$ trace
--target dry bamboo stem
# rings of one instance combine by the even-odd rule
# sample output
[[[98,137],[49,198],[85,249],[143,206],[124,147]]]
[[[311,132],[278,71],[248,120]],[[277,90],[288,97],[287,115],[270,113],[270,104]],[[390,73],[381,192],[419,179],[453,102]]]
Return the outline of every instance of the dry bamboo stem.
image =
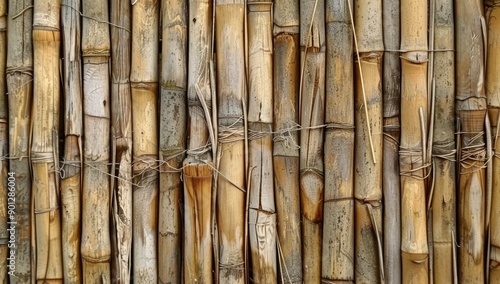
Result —
[[[32,219],[30,214],[31,208],[31,177],[29,157],[30,131],[33,71],[33,56],[32,35],[33,13],[32,9],[25,10],[26,7],[32,7],[33,1],[10,1],[9,6],[7,40],[7,64],[6,74],[9,108],[9,152],[10,160],[9,171],[16,174],[16,213],[15,217],[16,227],[16,248],[15,252],[16,262],[16,275],[10,277],[12,282],[21,283],[31,283],[33,274],[31,264],[31,231]],[[18,17],[13,17],[23,11]]]
[[[323,161],[323,128],[318,126],[324,125],[325,75],[325,17],[323,1],[309,1],[301,0],[300,5],[300,41],[302,54],[301,59],[301,84],[299,104],[300,108],[300,124],[302,128],[300,136],[300,183],[302,215],[303,263],[304,283],[320,283],[321,275],[323,205],[323,195],[324,185],[323,174],[324,170]]]
[[[209,63],[212,52],[212,1],[189,1],[189,47],[188,98],[188,121],[189,129],[188,156],[184,161],[184,228],[183,257],[184,279],[186,283],[213,283],[212,269],[213,265],[212,256],[213,243],[212,230],[213,207],[212,192],[213,175],[211,167],[211,143],[209,135],[212,100]]]
[[[110,197],[110,179],[108,175],[110,171],[109,163],[110,159],[110,94],[109,69],[108,64],[110,53],[110,38],[108,24],[108,6],[107,1],[83,1],[83,13],[87,16],[83,18],[82,37],[83,77],[83,96],[84,130],[83,150],[84,156],[82,203],[82,249],[83,281],[87,283],[110,282],[110,268],[111,248],[109,231]]]
[[[441,283],[450,282],[453,278],[453,246],[452,233],[455,234],[456,228],[455,205],[456,195],[455,191],[456,185],[455,180],[456,176],[455,155],[455,129],[454,116],[455,107],[454,52],[454,34],[453,1],[449,0],[435,0],[435,23],[434,50],[443,50],[434,53],[434,63],[435,95],[436,99],[435,104],[435,112],[433,136],[434,186],[432,201],[433,252],[434,258],[433,264],[434,283]]]
[[[460,162],[459,176],[458,207],[458,232],[459,244],[458,271],[460,281],[466,283],[484,283],[484,277],[485,214],[485,175],[486,151],[484,133],[484,121],[486,113],[486,98],[484,92],[484,38],[481,21],[483,17],[483,6],[482,1],[455,1],[456,22],[455,26],[456,44],[456,110],[460,125],[460,144],[458,158]]]
[[[382,236],[382,173],[383,168],[382,159],[382,146],[383,142],[382,135],[383,114],[382,81],[382,53],[384,49],[382,27],[382,0],[374,1],[366,1],[359,0],[354,1],[355,7],[354,25],[356,29],[357,48],[356,52],[358,56],[354,69],[355,79],[355,123],[356,127],[355,134],[356,143],[354,172],[355,222],[355,243],[356,247],[355,260],[355,283],[379,283],[384,282],[383,269],[379,256],[382,252],[377,242]]]
[[[426,166],[423,156],[425,152],[421,130],[427,127],[427,114],[423,116],[424,126],[420,123],[419,115],[420,111],[427,110],[427,30],[428,23],[427,18],[427,1],[415,1],[403,0],[401,4],[401,52],[402,77],[401,84],[401,143],[400,148],[401,194],[401,221],[402,279],[402,283],[428,283],[428,255],[426,215],[426,187],[424,170]]]
[[[8,122],[7,118],[8,114],[7,98],[6,94],[7,90],[6,81],[7,41],[7,1],[0,1],[0,157],[0,216],[0,283],[8,283],[8,272],[9,270],[7,266],[10,261],[6,258],[10,258],[9,251],[8,242],[10,238],[10,231],[6,231],[10,226],[8,212],[8,179],[8,160],[4,157],[8,156]],[[11,198],[11,203],[15,204],[15,199],[13,203]]]
[[[278,133],[274,136],[273,153],[273,165],[277,220],[277,238],[279,249],[280,283],[302,283],[303,279],[302,272],[302,246],[300,220],[299,162],[298,133],[294,128],[298,123],[299,68],[300,63],[299,52],[299,0],[274,0],[274,60],[273,64],[274,76],[274,118],[274,131]]]
[[[384,132],[383,151],[383,196],[384,200],[383,215],[383,237],[384,259],[384,268],[385,282],[388,284],[396,284],[401,283],[401,223],[399,153],[400,127],[400,122],[399,118],[400,112],[401,81],[400,60],[398,52],[394,52],[400,48],[400,0],[383,0],[383,23],[384,45],[386,51],[383,56],[383,93],[384,103],[383,107],[384,117],[384,124],[383,128]]]
[[[250,194],[248,219],[250,248],[251,252],[253,279],[256,283],[277,283],[276,214],[274,195],[272,153],[273,93],[272,62],[273,58],[272,33],[272,2],[249,0],[248,5],[248,51],[249,55],[248,68],[249,97],[248,108],[249,148],[249,166],[250,170],[249,185]]]
[[[493,150],[496,150],[492,163],[493,169],[492,207],[490,227],[490,249],[489,270],[489,283],[498,283],[500,280],[500,209],[498,204],[500,204],[500,144],[499,133],[500,97],[500,81],[498,77],[500,70],[500,54],[499,50],[500,42],[500,5],[500,1],[486,1],[486,17],[488,41],[487,51],[488,51],[487,57],[486,82],[486,94],[488,101],[488,113],[491,124]]]
[[[218,151],[220,158],[218,165],[217,198],[217,221],[219,241],[219,261],[218,266],[220,283],[244,283],[246,263],[245,246],[246,227],[245,222],[245,201],[246,197],[245,180],[245,136],[243,103],[246,98],[245,73],[245,27],[244,23],[245,15],[245,3],[241,0],[236,1],[216,0],[215,5],[215,41],[217,49],[217,79],[218,143]]]
[[[159,219],[158,235],[159,281],[163,283],[181,283],[181,266],[182,232],[181,221],[182,185],[180,167],[181,169],[186,146],[186,100],[187,78],[187,0],[166,0],[161,2],[162,16],[162,56],[160,114],[160,153],[162,164],[160,168]],[[187,279],[185,283],[196,283]]]
[[[129,77],[131,66],[131,6],[130,1],[112,0],[110,4],[111,14],[111,21],[114,25],[110,25],[111,43],[111,62],[112,66],[111,107],[113,137],[115,148],[114,152],[116,156],[114,161],[116,168],[112,191],[112,221],[111,238],[113,255],[111,261],[111,278],[118,283],[130,283],[132,236],[132,130],[131,90]]]
[[[63,270],[65,282],[78,283],[82,281],[81,268],[80,241],[81,231],[80,227],[81,211],[81,160],[82,112],[82,86],[80,48],[80,16],[78,12],[80,8],[80,0],[63,0],[61,6],[62,19],[61,21],[63,42],[64,74],[64,85],[65,107],[64,111],[65,125],[65,144],[63,166],[64,175],[61,180],[62,229]]]
[[[132,65],[131,70],[132,102],[133,111],[132,115],[133,127],[133,179],[134,183],[133,194],[133,281],[140,283],[156,283],[158,274],[157,266],[158,176],[157,166],[158,154],[157,119],[158,67],[159,47],[158,41],[159,27],[159,2],[155,0],[136,1],[132,9],[133,22],[132,31]]]
[[[60,206],[59,202],[60,194],[58,170],[58,144],[60,85],[59,78],[60,74],[59,65],[60,34],[59,30],[60,8],[60,1],[38,1],[34,3],[33,14],[34,93],[33,95],[31,161],[34,180],[32,191],[34,199],[36,246],[36,277],[37,283],[59,283],[63,281],[61,226]]]
[[[325,193],[323,230],[322,265],[322,279],[329,281],[354,281],[354,202],[353,198],[354,184],[354,103],[353,80],[353,32],[348,0],[326,2],[326,42],[327,46],[326,67],[326,95],[325,122],[327,126],[325,135],[324,150],[324,163],[331,166],[325,168]]]

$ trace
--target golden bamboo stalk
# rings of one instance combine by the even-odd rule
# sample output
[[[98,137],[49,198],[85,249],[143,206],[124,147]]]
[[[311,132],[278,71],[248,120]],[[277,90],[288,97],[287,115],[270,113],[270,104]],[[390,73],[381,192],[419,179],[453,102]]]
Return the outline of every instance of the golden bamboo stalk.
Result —
[[[111,278],[118,283],[130,283],[132,236],[132,120],[130,76],[131,64],[131,5],[130,1],[112,0],[110,4],[111,14],[111,22],[115,25],[110,25],[111,45],[111,84],[111,112],[115,159],[114,161],[116,169],[114,173],[112,193],[112,218],[111,241],[113,254],[111,260]]]
[[[274,129],[277,133],[274,138],[273,149],[273,165],[277,220],[277,228],[278,256],[280,271],[280,282],[291,283],[302,283],[303,279],[302,268],[302,251],[299,178],[299,137],[297,129],[299,112],[298,102],[300,74],[299,41],[299,0],[274,0],[274,32],[274,60],[273,64],[274,78],[274,103]]]
[[[130,79],[132,90],[133,151],[133,246],[133,280],[139,283],[156,283],[158,274],[157,263],[158,186],[158,178],[157,163],[158,157],[157,112],[158,77],[159,37],[159,2],[155,0],[137,1],[132,8],[132,17],[133,21],[132,32],[132,66]]]
[[[300,136],[300,182],[302,217],[303,263],[303,270],[305,283],[319,283],[321,278],[323,203],[324,182],[323,177],[324,168],[323,163],[323,135],[325,88],[325,13],[323,1],[311,1],[301,0],[300,5],[300,34],[301,56],[301,84],[299,104],[300,110],[300,124],[302,128]]]
[[[434,46],[434,61],[435,103],[435,111],[432,149],[434,165],[434,190],[432,198],[432,205],[433,257],[433,274],[435,283],[445,283],[453,280],[453,244],[452,235],[456,235],[456,208],[455,204],[456,196],[455,190],[456,186],[455,145],[455,83],[454,76],[455,72],[454,57],[454,34],[453,1],[449,0],[436,0],[434,4],[439,9],[435,9]]]
[[[354,184],[354,102],[353,79],[353,31],[348,0],[341,1],[326,1],[326,82],[326,100],[325,117],[326,129],[324,145],[324,163],[331,166],[325,167],[325,190],[322,259],[322,279],[329,281],[354,281],[354,202],[353,198]]]
[[[162,163],[160,169],[159,221],[158,234],[159,281],[163,283],[181,283],[181,269],[182,263],[181,259],[182,239],[181,215],[182,193],[181,169],[186,146],[186,105],[187,69],[187,0],[166,0],[161,2],[162,14],[162,41],[160,119],[160,155]],[[185,279],[186,283],[196,283]],[[205,257],[210,259],[210,254]]]
[[[32,270],[32,248],[31,235],[32,231],[31,204],[31,176],[29,159],[31,110],[33,79],[33,49],[32,40],[33,10],[24,8],[33,6],[33,1],[25,0],[21,1],[9,1],[7,40],[7,48],[6,79],[8,95],[9,125],[9,152],[10,160],[9,171],[16,174],[16,198],[15,202],[16,210],[15,220],[16,224],[16,248],[15,252],[16,262],[16,274],[10,278],[18,283],[30,283],[35,274]]]
[[[427,35],[427,1],[422,0],[416,1],[402,0],[401,5],[401,51],[401,126],[400,162],[401,180],[401,221],[402,283],[427,283],[429,278],[428,263],[427,229],[426,204],[426,186],[424,169],[427,165],[423,155],[426,154],[425,143],[426,137],[422,137],[421,133],[427,131],[427,62],[428,56],[427,50],[428,46]],[[423,113],[423,118],[419,117],[419,113]]]
[[[0,284],[8,283],[8,272],[9,270],[7,266],[10,261],[6,258],[10,258],[8,244],[9,246],[10,233],[7,229],[9,228],[8,203],[9,202],[8,195],[8,161],[6,157],[8,156],[8,112],[6,76],[7,50],[7,1],[0,1],[0,157],[0,177],[1,181],[0,186]],[[15,204],[15,199],[13,203]]]
[[[483,1],[470,0],[468,1],[455,1],[456,22],[455,20],[456,52],[456,111],[460,126],[460,137],[458,159],[460,163],[458,183],[459,187],[457,199],[458,237],[458,274],[460,281],[464,283],[484,283],[485,207],[485,174],[486,152],[484,130],[484,124],[486,112],[486,99],[484,91],[484,37],[481,20],[483,16]]]
[[[245,247],[246,243],[245,204],[246,197],[245,178],[245,120],[243,107],[246,99],[245,72],[245,2],[241,0],[236,1],[219,0],[215,2],[215,44],[217,48],[217,74],[218,150],[219,155],[218,159],[217,202],[217,221],[219,241],[219,260],[218,267],[220,283],[245,283],[246,261]]]

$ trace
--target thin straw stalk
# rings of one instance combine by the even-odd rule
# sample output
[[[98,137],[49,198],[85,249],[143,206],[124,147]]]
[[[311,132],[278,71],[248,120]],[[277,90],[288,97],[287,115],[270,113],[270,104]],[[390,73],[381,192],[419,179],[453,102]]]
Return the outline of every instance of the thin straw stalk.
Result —
[[[9,228],[8,207],[9,198],[8,193],[8,160],[5,158],[8,154],[8,119],[7,93],[6,74],[7,52],[7,1],[0,1],[0,157],[0,179],[2,180],[0,184],[0,283],[8,283],[8,273],[9,269],[7,266],[10,261],[6,258],[11,258],[9,254],[9,246],[10,231],[6,230]],[[15,204],[15,200],[10,199],[11,203]]]

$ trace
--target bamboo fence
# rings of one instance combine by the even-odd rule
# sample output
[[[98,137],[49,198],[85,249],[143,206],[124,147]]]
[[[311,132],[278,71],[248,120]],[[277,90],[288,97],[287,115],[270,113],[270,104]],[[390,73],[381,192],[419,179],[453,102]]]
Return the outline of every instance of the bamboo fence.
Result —
[[[496,283],[500,283],[500,157],[498,153],[500,126],[500,1],[494,0],[162,0],[57,0],[0,0],[0,235],[0,283]]]

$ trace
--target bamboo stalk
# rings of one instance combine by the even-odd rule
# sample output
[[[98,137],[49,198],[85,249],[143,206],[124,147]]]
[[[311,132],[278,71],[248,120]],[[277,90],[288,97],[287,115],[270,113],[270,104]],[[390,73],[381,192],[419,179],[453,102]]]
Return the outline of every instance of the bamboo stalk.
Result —
[[[383,222],[384,274],[386,284],[393,284],[401,283],[401,206],[399,158],[400,120],[401,75],[399,53],[395,51],[400,48],[400,1],[387,0],[383,0],[383,30],[385,51],[383,57],[383,95],[384,103],[383,107],[384,115],[383,132],[384,130],[383,147],[383,197],[384,199]]]
[[[304,283],[319,283],[321,278],[321,256],[323,212],[323,195],[324,185],[323,174],[324,170],[323,161],[323,135],[325,88],[325,30],[324,5],[323,1],[308,1],[302,0],[300,4],[300,41],[302,54],[301,59],[301,83],[299,104],[300,110],[300,124],[302,128],[300,136],[300,181],[302,216],[303,262]]]
[[[181,259],[182,239],[181,213],[182,191],[181,170],[186,146],[186,105],[187,69],[187,0],[167,0],[161,2],[162,14],[162,56],[160,114],[160,153],[162,162],[160,176],[158,253],[159,261],[159,281],[163,283],[181,283]],[[186,279],[186,283],[196,283]],[[211,258],[209,253],[206,257]],[[189,269],[186,265],[185,271]]]
[[[30,283],[35,274],[31,267],[32,255],[31,229],[32,219],[30,214],[31,208],[31,177],[29,155],[31,110],[33,79],[33,54],[32,35],[33,9],[23,10],[27,7],[32,7],[33,1],[10,1],[8,14],[7,47],[6,79],[8,95],[9,125],[9,154],[10,158],[9,171],[16,174],[16,198],[15,202],[16,210],[15,220],[16,224],[16,248],[15,252],[16,262],[16,274],[9,279],[18,283]]]
[[[293,0],[274,0],[274,43],[274,56],[273,69],[274,73],[273,92],[274,114],[273,118],[275,135],[273,146],[273,165],[277,220],[277,241],[280,249],[279,254],[280,277],[281,283],[302,283],[303,279],[302,268],[302,245],[300,221],[301,217],[300,210],[299,165],[299,134],[294,128],[298,123],[299,68],[300,64],[299,51],[299,1]]]
[[[131,5],[129,1],[112,0],[110,4],[111,14],[111,21],[114,25],[110,25],[111,45],[112,83],[111,90],[111,113],[114,144],[115,148],[114,152],[116,156],[114,161],[116,168],[112,191],[112,218],[111,241],[113,254],[111,260],[111,278],[118,283],[130,283],[132,236],[132,121],[130,76],[131,64]]]
[[[7,267],[10,261],[6,258],[11,258],[9,254],[9,247],[10,231],[6,230],[9,228],[8,202],[15,204],[15,201],[9,200],[8,192],[8,161],[6,158],[8,155],[8,113],[6,74],[7,52],[7,1],[0,1],[0,156],[0,177],[1,181],[0,186],[0,283],[8,283],[8,274],[9,268]]]
[[[325,167],[325,191],[323,231],[322,264],[322,279],[329,281],[354,281],[354,202],[353,198],[354,190],[354,106],[353,75],[353,32],[348,0],[342,1],[326,1],[326,77],[326,100],[325,117],[326,129],[324,145],[324,161],[330,167]]]
[[[60,85],[59,78],[60,73],[59,66],[60,32],[59,33],[60,1],[38,1],[34,3],[33,32],[34,74],[34,87],[32,117],[32,141],[30,154],[34,181],[32,191],[34,198],[35,227],[36,239],[36,277],[37,283],[59,283],[63,281],[61,228],[60,217],[60,191],[58,175],[58,144]]]
[[[157,164],[158,154],[157,120],[158,66],[159,2],[155,0],[137,1],[132,8],[133,25],[132,30],[132,61],[131,78],[132,96],[133,146],[133,180],[134,184],[133,191],[133,280],[139,283],[156,283],[158,274],[157,265],[158,180]]]
[[[61,180],[62,229],[63,273],[64,279],[71,283],[78,283],[82,281],[81,268],[80,241],[81,231],[80,227],[81,213],[81,159],[82,113],[82,86],[80,48],[80,16],[78,12],[80,8],[80,0],[64,0],[61,4],[61,21],[63,41],[64,75],[64,84],[65,106],[64,114],[65,122],[65,142],[63,168],[64,174]]]
[[[424,169],[427,165],[423,159],[425,137],[420,134],[427,126],[427,113],[423,117],[424,126],[420,123],[419,112],[427,109],[427,51],[428,46],[427,35],[427,1],[401,1],[401,64],[402,68],[401,87],[401,133],[400,156],[401,186],[402,193],[401,198],[401,221],[402,283],[428,283],[428,263],[427,227],[426,209],[426,186]]]
[[[217,0],[215,4],[215,37],[217,73],[218,148],[220,158],[218,162],[217,199],[217,222],[219,241],[219,261],[218,266],[220,283],[245,283],[246,257],[245,250],[246,240],[245,207],[246,202],[245,173],[245,121],[243,105],[246,98],[245,73],[245,27],[244,23],[245,15],[245,3],[241,0],[237,1]]]
[[[357,58],[355,66],[355,123],[356,127],[355,134],[356,143],[354,173],[354,190],[355,230],[354,228],[356,249],[355,258],[355,283],[384,283],[383,266],[379,257],[382,252],[377,241],[382,237],[382,184],[383,180],[382,147],[383,142],[382,135],[383,114],[382,109],[383,105],[382,90],[382,53],[384,49],[382,28],[382,1],[354,1],[355,7],[354,25],[356,29],[357,49]]]
[[[434,165],[434,192],[432,198],[433,227],[434,265],[433,270],[435,283],[443,283],[453,280],[453,244],[452,236],[456,231],[456,222],[455,211],[456,195],[455,190],[456,186],[455,145],[455,108],[454,51],[454,32],[453,1],[447,0],[436,0],[434,4],[436,8],[435,13],[434,59],[435,98],[436,96],[435,113],[433,135],[434,139],[432,148]]]
[[[458,209],[458,228],[459,248],[458,253],[459,279],[465,283],[473,282],[478,283],[484,282],[484,266],[485,224],[485,173],[486,153],[484,133],[484,121],[486,113],[486,98],[484,92],[484,38],[481,21],[483,17],[483,6],[481,1],[455,1],[456,23],[455,27],[456,41],[456,108],[457,116],[460,122],[460,145],[458,158],[460,162],[459,174]]]

